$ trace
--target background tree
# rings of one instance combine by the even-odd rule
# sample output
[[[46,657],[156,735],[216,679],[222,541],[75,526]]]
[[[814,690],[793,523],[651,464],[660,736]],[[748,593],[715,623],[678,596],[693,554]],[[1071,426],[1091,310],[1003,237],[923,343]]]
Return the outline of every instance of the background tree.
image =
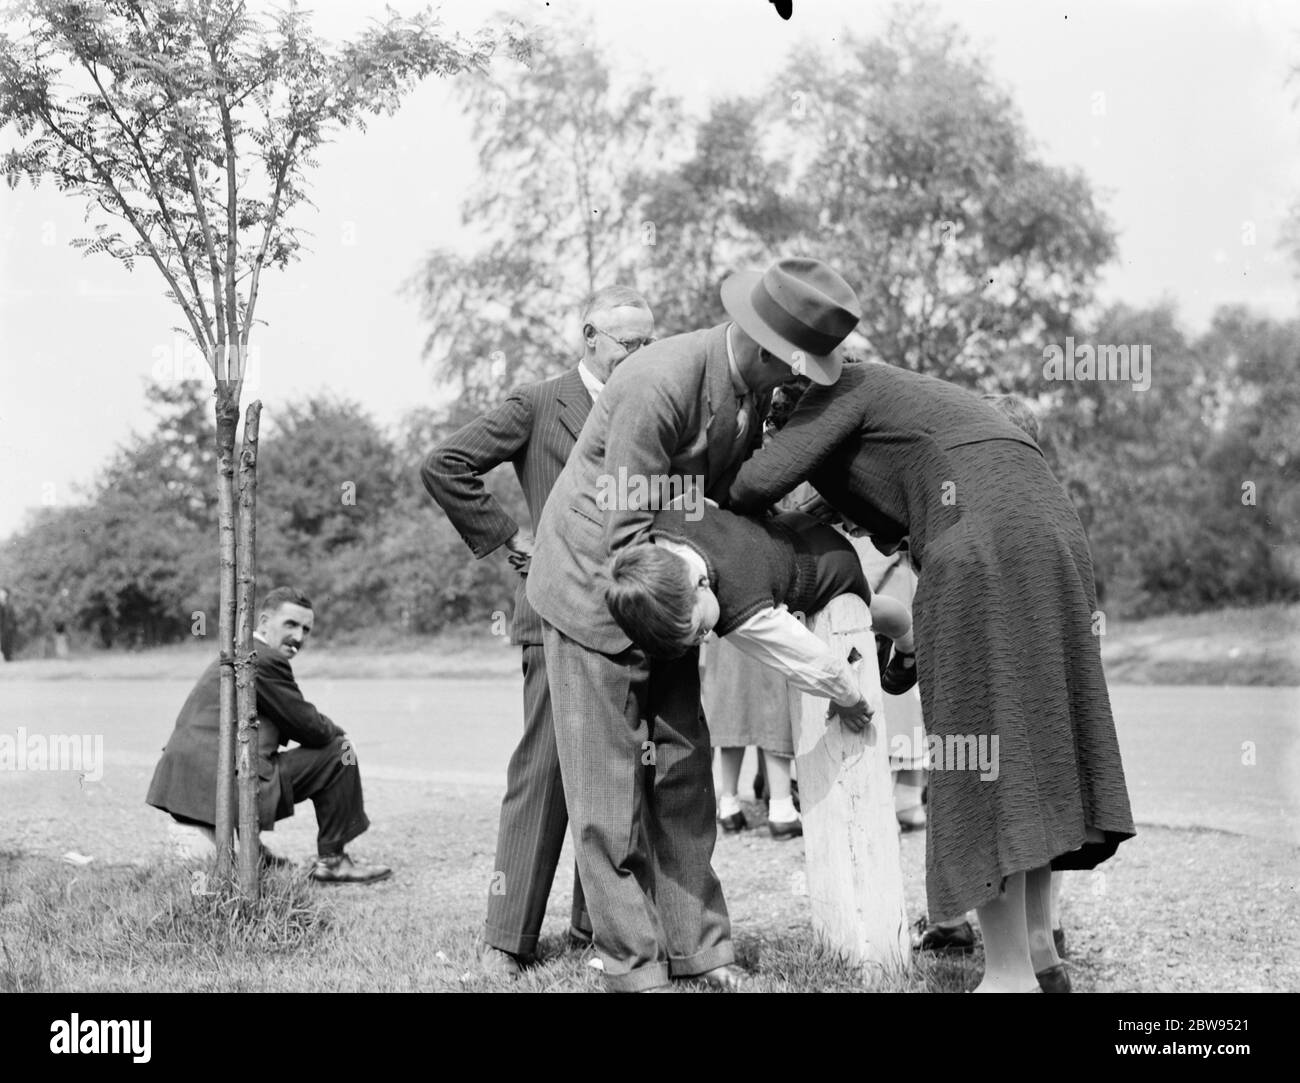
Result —
[[[215,377],[220,567],[219,645],[222,663],[222,756],[218,770],[218,861],[226,868],[232,834],[225,801],[231,764],[225,753],[239,674],[241,760],[251,767],[249,731],[253,719],[251,518],[239,548],[250,555],[249,566],[237,571],[234,520],[234,450],[241,393],[262,273],[267,267],[283,268],[299,254],[299,232],[287,219],[304,198],[313,152],[339,128],[364,127],[365,115],[395,110],[406,90],[421,77],[481,68],[491,51],[490,36],[466,42],[441,35],[431,14],[403,20],[395,15],[337,50],[311,35],[306,15],[294,2],[270,17],[250,14],[243,0],[20,0],[5,11],[13,31],[0,35],[0,123],[13,123],[24,142],[2,160],[11,185],[46,180],[86,199],[94,235],[74,242],[88,253],[105,253],[131,269],[139,258],[153,263]],[[244,891],[256,890],[256,845],[243,846]],[[236,578],[239,582],[240,653],[235,657]],[[249,413],[249,435],[256,432],[256,403]],[[243,459],[255,454],[254,440],[246,439]],[[256,824],[243,828],[255,839]]]
[[[1114,235],[1082,175],[1038,161],[1011,99],[992,83],[985,60],[970,52],[959,29],[933,20],[923,9],[899,7],[882,37],[866,39],[849,32],[833,51],[809,47],[798,49],[768,95],[787,155],[795,164],[793,187],[809,205],[809,227],[796,247],[829,261],[855,286],[865,311],[861,329],[877,355],[887,362],[960,382],[1008,390],[1026,386],[1043,343],[1070,332],[1073,318],[1090,303],[1097,272],[1115,253]]]
[[[462,209],[463,222],[483,231],[482,245],[471,255],[437,248],[410,285],[430,326],[425,353],[458,390],[457,419],[475,415],[519,382],[554,374],[577,353],[576,310],[595,288],[616,282],[633,285],[641,248],[654,240],[649,225],[644,233],[627,180],[635,163],[662,155],[679,116],[676,102],[658,93],[649,77],[637,76],[625,87],[618,86],[590,30],[575,26],[573,34],[542,38],[534,43],[530,65],[463,82],[464,108],[473,121],[480,178]]]

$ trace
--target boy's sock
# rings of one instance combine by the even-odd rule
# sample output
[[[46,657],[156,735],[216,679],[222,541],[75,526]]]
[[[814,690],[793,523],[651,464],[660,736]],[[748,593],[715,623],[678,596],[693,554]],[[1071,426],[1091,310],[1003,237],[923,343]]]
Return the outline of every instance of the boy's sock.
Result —
[[[771,799],[768,815],[769,822],[788,823],[799,820],[799,815],[794,806],[792,798],[788,797],[780,799],[776,798]]]
[[[717,811],[718,817],[724,819],[742,811],[740,800],[736,794],[724,794],[719,798]]]

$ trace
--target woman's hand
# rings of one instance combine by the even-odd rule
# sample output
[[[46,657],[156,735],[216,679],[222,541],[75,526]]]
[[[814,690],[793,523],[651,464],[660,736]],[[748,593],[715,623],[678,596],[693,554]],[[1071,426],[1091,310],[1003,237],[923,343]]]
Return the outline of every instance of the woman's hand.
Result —
[[[866,699],[860,696],[858,702],[850,706],[845,706],[832,702],[827,714],[828,719],[838,717],[840,723],[852,733],[862,733],[873,718],[873,711]]]

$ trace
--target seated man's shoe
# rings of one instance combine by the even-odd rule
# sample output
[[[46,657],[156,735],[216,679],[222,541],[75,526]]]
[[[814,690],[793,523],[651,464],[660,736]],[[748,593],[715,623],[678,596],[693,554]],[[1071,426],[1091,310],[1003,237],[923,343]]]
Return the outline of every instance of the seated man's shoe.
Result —
[[[570,926],[567,935],[567,943],[570,950],[585,950],[593,946],[593,932]]]
[[[787,822],[775,822],[769,821],[769,830],[772,839],[782,841],[803,837],[803,827],[800,819]]]
[[[365,884],[375,882],[389,878],[392,874],[391,868],[385,866],[358,864],[344,853],[318,857],[309,874],[311,879],[321,883]]]
[[[929,923],[924,917],[917,922],[917,932],[913,946],[918,952],[951,953],[965,953],[973,950],[975,941],[973,929],[968,920],[955,924],[946,924]]]
[[[1072,989],[1070,980],[1064,964],[1059,963],[1035,974],[1040,987],[1044,993],[1070,993]]]
[[[719,818],[718,822],[724,832],[730,834],[739,832],[746,829],[748,824],[743,812],[738,812],[728,816]]]
[[[895,649],[889,664],[881,674],[881,686],[883,691],[892,695],[900,695],[912,688],[917,682],[917,670],[915,653],[905,653]]]
[[[715,990],[732,992],[739,991],[745,983],[745,974],[741,969],[733,964],[718,967],[695,976],[694,980],[702,981]]]
[[[1066,958],[1066,937],[1063,928],[1054,928],[1052,932],[1056,953],[1062,959]]]

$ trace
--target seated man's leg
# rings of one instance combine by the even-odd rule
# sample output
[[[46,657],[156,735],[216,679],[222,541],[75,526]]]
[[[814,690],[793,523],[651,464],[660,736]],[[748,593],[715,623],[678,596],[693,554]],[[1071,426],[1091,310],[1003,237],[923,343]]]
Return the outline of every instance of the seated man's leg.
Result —
[[[311,875],[318,880],[349,882],[365,882],[384,878],[392,873],[387,867],[355,865],[344,853],[345,845],[368,829],[369,821],[364,809],[360,776],[355,750],[347,737],[338,737],[322,748],[294,748],[278,755],[281,783],[296,804],[310,797],[315,807],[318,826],[318,862]]]
[[[647,734],[642,707],[649,669],[641,653],[632,649],[614,658],[586,648],[544,623],[544,639],[557,746],[582,887],[609,989],[616,991],[633,991],[669,985],[668,958],[662,924],[653,900],[653,874],[642,827]]]
[[[676,978],[698,976],[735,962],[729,920],[721,885],[710,864],[716,840],[715,803],[711,771],[712,749],[700,702],[698,652],[692,649],[681,659],[653,664],[647,705],[655,754],[655,779],[647,810],[655,871],[655,897],[668,940],[671,975]]]

